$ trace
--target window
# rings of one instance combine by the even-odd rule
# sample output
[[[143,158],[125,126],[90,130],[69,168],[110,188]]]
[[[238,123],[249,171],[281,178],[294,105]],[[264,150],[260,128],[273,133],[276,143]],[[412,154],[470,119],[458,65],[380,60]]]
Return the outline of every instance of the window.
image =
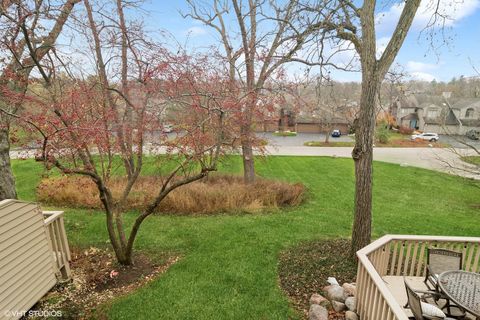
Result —
[[[439,114],[439,113],[438,109],[429,109],[427,115],[428,118],[437,118]]]
[[[474,109],[472,108],[468,108],[466,111],[465,118],[473,118],[474,114]]]

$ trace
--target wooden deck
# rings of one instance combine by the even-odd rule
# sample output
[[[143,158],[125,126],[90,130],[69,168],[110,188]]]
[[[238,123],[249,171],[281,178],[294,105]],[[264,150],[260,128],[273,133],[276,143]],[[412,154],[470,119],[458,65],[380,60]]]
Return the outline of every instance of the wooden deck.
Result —
[[[403,308],[407,301],[403,278],[417,290],[426,290],[423,281],[426,270],[426,257],[427,249],[431,247],[452,249],[463,253],[463,267],[465,271],[480,272],[480,238],[463,237],[420,236],[398,235],[386,235],[357,252],[359,263],[357,275],[357,310],[362,320],[407,320],[411,313]]]

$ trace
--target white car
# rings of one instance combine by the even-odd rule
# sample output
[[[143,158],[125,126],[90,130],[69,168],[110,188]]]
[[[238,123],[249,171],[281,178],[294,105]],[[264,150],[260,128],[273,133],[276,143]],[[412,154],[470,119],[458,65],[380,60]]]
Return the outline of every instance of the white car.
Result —
[[[433,142],[435,142],[439,140],[439,137],[437,133],[423,133],[419,134],[414,134],[411,136],[411,140],[414,140],[419,139],[428,141]]]

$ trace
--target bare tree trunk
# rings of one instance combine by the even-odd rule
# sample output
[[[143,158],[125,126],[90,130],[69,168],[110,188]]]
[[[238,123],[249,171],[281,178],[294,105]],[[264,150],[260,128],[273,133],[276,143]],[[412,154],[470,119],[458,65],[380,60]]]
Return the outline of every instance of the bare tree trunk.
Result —
[[[255,179],[255,173],[254,162],[253,149],[251,141],[249,139],[245,139],[242,143],[242,153],[244,172],[244,181],[247,185],[248,184],[254,183]]]
[[[250,126],[251,120],[247,113],[246,123],[242,125],[241,132],[242,157],[243,162],[244,174],[244,183],[249,184],[254,183],[255,179],[255,174],[254,159],[252,139],[251,124]]]
[[[17,196],[15,186],[15,181],[13,173],[11,167],[9,154],[10,148],[9,137],[9,133],[8,128],[0,128],[0,201],[6,199],[15,199]]]
[[[370,243],[371,239],[372,205],[372,173],[373,145],[375,122],[375,102],[378,85],[378,81],[374,75],[370,79],[366,79],[362,83],[362,88],[361,107],[356,135],[355,146],[352,155],[355,165],[356,188],[355,189],[355,205],[354,220],[352,232],[352,257],[357,251]]]
[[[376,57],[376,41],[374,20],[375,4],[375,0],[366,0],[362,9],[361,17],[362,23],[362,32],[363,48],[361,56],[362,74],[362,88],[360,106],[360,111],[355,136],[355,146],[352,152],[352,157],[355,164],[355,175],[356,179],[355,190],[355,198],[354,221],[352,229],[352,235],[351,256],[354,258],[357,251],[370,243],[371,239],[372,205],[372,174],[373,144],[375,125],[375,101],[381,80],[378,76],[377,70],[378,64]]]
[[[384,77],[398,53],[412,23],[417,10],[420,4],[420,0],[413,0],[407,1],[392,37],[379,60],[376,59],[375,12],[376,0],[365,0],[360,14],[362,29],[362,42],[359,52],[361,58],[362,72],[362,89],[360,111],[356,132],[356,141],[352,154],[355,164],[356,187],[355,194],[355,213],[352,234],[351,256],[355,257],[356,251],[369,244],[371,239],[372,207],[372,171],[373,147],[375,124],[375,107],[377,94]]]
[[[324,143],[325,142],[327,144],[329,143],[330,135],[332,131],[332,127],[331,126],[327,126],[327,129],[325,134],[326,134]]]

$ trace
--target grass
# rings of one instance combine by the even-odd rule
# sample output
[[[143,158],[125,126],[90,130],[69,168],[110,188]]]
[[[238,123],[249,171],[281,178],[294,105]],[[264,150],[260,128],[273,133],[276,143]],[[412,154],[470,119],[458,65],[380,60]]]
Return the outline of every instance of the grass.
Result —
[[[278,132],[274,132],[273,135],[276,136],[288,137],[291,136],[297,136],[297,132],[287,131],[280,131]]]
[[[352,160],[339,158],[301,157],[268,157],[257,161],[257,172],[261,177],[303,182],[309,190],[307,202],[298,207],[285,210],[281,213],[254,215],[219,215],[204,217],[155,216],[147,218],[139,233],[135,248],[147,254],[163,252],[181,255],[181,259],[164,274],[144,287],[127,296],[116,298],[106,309],[109,319],[296,319],[302,316],[294,310],[279,285],[278,267],[279,255],[284,250],[309,240],[348,238],[351,230],[354,193],[354,172]],[[479,210],[473,207],[479,203],[479,190],[469,180],[422,169],[375,162],[374,171],[373,236],[378,237],[387,233],[476,236],[480,233]],[[67,233],[71,247],[109,247],[103,213],[93,210],[65,209]],[[14,161],[20,199],[34,200],[34,190],[42,170],[39,164],[31,160]],[[234,157],[223,163],[222,172],[236,173],[240,171],[241,161],[239,157]],[[126,214],[126,223],[130,224],[136,215]]]
[[[398,132],[390,131],[389,132],[389,138],[393,140],[399,140],[406,139],[410,139],[411,135],[412,134],[403,134]]]
[[[464,156],[460,158],[462,159],[461,160],[468,163],[478,166],[480,166],[480,156]]]
[[[325,143],[324,141],[309,141],[304,143],[305,146],[318,147],[353,147],[355,143],[354,141],[350,142],[351,141],[329,141],[329,143]]]
[[[37,137],[30,132],[27,132],[23,127],[19,126],[13,124],[10,130],[10,143],[12,148],[25,147],[34,142],[35,138],[39,138],[41,137]]]

